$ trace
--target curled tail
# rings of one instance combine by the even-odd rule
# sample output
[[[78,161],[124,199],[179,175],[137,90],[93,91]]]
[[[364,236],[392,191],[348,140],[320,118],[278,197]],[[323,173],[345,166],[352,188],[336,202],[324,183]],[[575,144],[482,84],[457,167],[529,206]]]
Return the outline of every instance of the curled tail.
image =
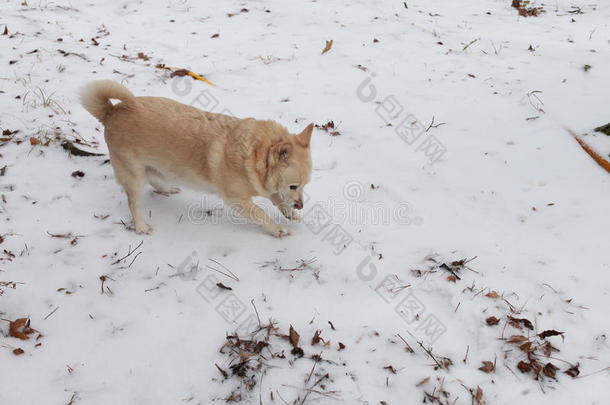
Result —
[[[134,95],[124,86],[116,82],[109,80],[93,81],[84,86],[80,92],[80,101],[82,106],[90,113],[102,123],[109,112],[113,109],[113,105],[109,99],[118,99],[125,102],[135,99]]]

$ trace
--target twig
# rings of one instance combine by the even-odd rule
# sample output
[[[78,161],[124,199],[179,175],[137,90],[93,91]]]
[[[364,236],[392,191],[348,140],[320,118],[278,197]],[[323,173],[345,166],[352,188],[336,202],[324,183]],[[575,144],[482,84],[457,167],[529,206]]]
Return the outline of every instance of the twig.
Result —
[[[430,124],[426,130],[424,131],[427,132],[432,128],[439,128],[437,127],[447,124],[444,122],[434,125],[434,122],[435,118],[433,114],[432,120]]]
[[[53,311],[46,316],[43,320],[46,320],[47,319],[59,309],[59,306],[57,306]]]
[[[404,343],[407,347],[407,349],[410,353],[414,353],[414,351],[413,349],[400,334],[397,334],[397,335]]]
[[[234,273],[222,264],[219,262],[213,259],[209,258],[208,260],[209,260],[219,265],[225,269],[229,274],[226,273],[219,270],[208,265],[206,265],[206,268],[208,268],[226,276],[234,280],[239,282],[241,280]]]
[[[422,342],[418,341],[419,346],[424,350],[424,352],[430,356],[437,365],[439,368],[444,369],[444,368],[436,359],[431,350],[425,348]]]
[[[259,329],[261,326],[261,321],[259,315],[259,314],[256,307],[254,303],[254,299],[251,300],[251,305],[252,305],[255,311],[257,317]]]
[[[480,38],[476,38],[478,39],[475,39],[471,41],[467,44],[461,44],[464,45],[463,50],[464,52],[467,49],[473,44],[480,40]]]
[[[141,241],[139,245],[132,251],[131,249],[131,245],[129,245],[128,250],[128,254],[124,256],[112,263],[112,265],[114,265],[125,259],[134,253],[143,245],[143,241]]]
[[[130,268],[131,266],[142,252],[137,252],[139,253],[135,256],[134,257],[130,264],[126,267]]]

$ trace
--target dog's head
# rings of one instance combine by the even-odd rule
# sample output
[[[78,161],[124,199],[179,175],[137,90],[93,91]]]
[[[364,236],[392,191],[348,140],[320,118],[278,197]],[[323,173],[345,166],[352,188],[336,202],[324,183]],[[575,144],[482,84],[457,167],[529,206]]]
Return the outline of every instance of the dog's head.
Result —
[[[272,193],[278,195],[284,204],[297,209],[303,209],[303,191],[304,187],[310,180],[312,168],[310,141],[313,129],[313,124],[309,124],[300,134],[284,137],[278,142],[274,143],[270,148],[268,154],[268,164],[270,168],[270,185]]]

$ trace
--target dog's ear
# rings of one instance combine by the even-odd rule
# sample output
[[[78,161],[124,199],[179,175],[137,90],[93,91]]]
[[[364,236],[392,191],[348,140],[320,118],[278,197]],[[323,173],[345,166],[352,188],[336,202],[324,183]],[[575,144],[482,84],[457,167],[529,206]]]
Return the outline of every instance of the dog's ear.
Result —
[[[269,153],[269,159],[273,165],[287,165],[289,159],[292,154],[293,149],[293,145],[288,142],[279,142],[271,147]]]
[[[297,141],[299,145],[305,148],[309,147],[313,129],[315,124],[311,123],[301,132],[301,133],[296,136]]]

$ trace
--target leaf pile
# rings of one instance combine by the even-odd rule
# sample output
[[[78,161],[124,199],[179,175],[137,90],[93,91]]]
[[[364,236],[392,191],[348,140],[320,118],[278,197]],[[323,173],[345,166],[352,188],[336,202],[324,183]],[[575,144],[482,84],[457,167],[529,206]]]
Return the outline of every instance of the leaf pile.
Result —
[[[322,125],[315,124],[315,128],[322,130],[329,133],[332,136],[338,136],[342,134],[335,128],[335,125],[333,121],[328,121],[328,122]]]
[[[247,401],[257,392],[256,388],[263,375],[271,368],[293,368],[299,359],[303,358],[315,362],[303,388],[305,398],[315,393],[324,397],[331,397],[336,393],[329,390],[325,382],[331,378],[329,373],[320,368],[314,372],[319,363],[323,362],[337,364],[323,358],[321,352],[307,356],[301,345],[301,336],[291,324],[287,334],[280,333],[279,329],[272,320],[267,325],[259,327],[247,337],[242,338],[235,334],[226,336],[226,340],[219,352],[225,356],[224,360],[219,364],[215,362],[215,367],[222,376],[222,381],[233,381],[237,384],[231,391],[229,395],[221,399],[226,402],[234,402]],[[311,340],[311,346],[319,346],[319,342],[324,340],[320,337],[322,330],[316,330]],[[338,351],[345,349],[345,345],[339,344]],[[328,348],[331,342],[323,346]],[[290,348],[290,354],[286,353]]]
[[[530,6],[530,0],[512,0],[511,6],[517,10],[519,15],[524,17],[533,16],[537,16],[541,13],[543,13],[546,11],[541,7],[536,7]]]

